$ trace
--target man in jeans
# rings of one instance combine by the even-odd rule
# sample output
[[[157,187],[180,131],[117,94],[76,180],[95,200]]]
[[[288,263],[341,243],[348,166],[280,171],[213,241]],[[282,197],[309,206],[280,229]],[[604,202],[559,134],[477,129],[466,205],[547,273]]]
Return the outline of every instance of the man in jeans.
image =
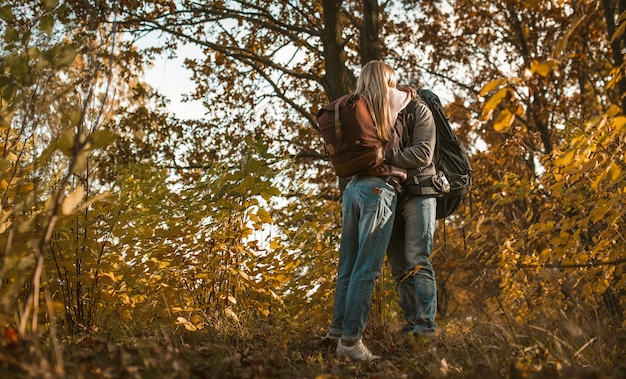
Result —
[[[406,109],[405,130],[414,130],[402,148],[387,150],[385,162],[399,167],[406,168],[408,176],[407,182],[419,182],[421,186],[410,186],[411,190],[405,189],[399,200],[391,238],[387,251],[388,261],[397,284],[400,301],[406,323],[403,328],[404,334],[433,336],[436,329],[435,317],[437,306],[437,294],[435,273],[429,258],[433,247],[433,239],[436,223],[436,191],[432,186],[432,177],[436,172],[433,161],[436,138],[436,126],[431,112],[427,104],[417,96]]]

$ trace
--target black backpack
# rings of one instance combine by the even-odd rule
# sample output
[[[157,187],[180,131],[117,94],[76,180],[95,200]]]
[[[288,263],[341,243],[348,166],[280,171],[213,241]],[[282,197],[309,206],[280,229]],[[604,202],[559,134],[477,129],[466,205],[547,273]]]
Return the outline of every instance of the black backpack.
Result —
[[[420,89],[417,94],[428,106],[433,116],[436,127],[436,142],[433,160],[437,173],[433,179],[434,185],[437,189],[437,204],[436,219],[443,219],[456,211],[467,195],[472,182],[471,167],[466,150],[453,131],[438,96],[428,89]],[[408,117],[405,119],[404,138],[405,144],[410,141],[415,122],[411,122],[410,115],[414,115],[416,103],[412,100],[405,110]],[[407,193],[411,193],[411,188],[407,188]]]

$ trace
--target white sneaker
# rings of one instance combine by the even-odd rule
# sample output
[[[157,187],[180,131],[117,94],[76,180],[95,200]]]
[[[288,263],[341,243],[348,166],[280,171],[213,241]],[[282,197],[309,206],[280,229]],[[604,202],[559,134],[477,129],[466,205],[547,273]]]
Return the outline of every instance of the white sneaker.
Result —
[[[372,354],[369,350],[363,343],[360,338],[353,346],[346,346],[342,344],[342,340],[339,339],[336,350],[336,355],[339,357],[345,356],[355,360],[362,361],[371,361],[376,360],[382,358]]]

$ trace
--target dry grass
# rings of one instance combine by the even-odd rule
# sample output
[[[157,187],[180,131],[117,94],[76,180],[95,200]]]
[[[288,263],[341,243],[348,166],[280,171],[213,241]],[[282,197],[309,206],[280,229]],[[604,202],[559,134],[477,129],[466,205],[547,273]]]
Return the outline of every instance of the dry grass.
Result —
[[[166,328],[133,334],[95,332],[63,338],[63,370],[55,369],[54,352],[46,340],[32,341],[3,339],[0,354],[0,378],[302,378],[536,378],[595,378],[618,379],[626,377],[625,351],[626,342],[624,337],[606,330],[601,334],[565,338],[566,331],[548,331],[538,327],[521,327],[513,333],[511,328],[469,320],[440,321],[440,332],[435,338],[411,340],[401,336],[399,325],[370,325],[364,340],[373,352],[384,357],[381,361],[371,364],[348,361],[334,357],[334,345],[321,339],[326,329],[292,325],[286,322],[261,323],[254,328],[238,329],[223,333],[211,328],[190,332],[183,329]]]

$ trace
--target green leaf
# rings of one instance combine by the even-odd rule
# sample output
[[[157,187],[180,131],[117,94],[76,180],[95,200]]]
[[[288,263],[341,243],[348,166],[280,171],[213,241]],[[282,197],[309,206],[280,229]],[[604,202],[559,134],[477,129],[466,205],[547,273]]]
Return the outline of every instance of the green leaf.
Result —
[[[70,65],[74,60],[78,54],[78,53],[74,47],[70,45],[65,45],[60,48],[58,55],[54,57],[53,62],[53,67],[58,68],[64,66]]]
[[[55,8],[58,4],[58,0],[43,0],[42,3],[47,11],[49,11]]]
[[[256,172],[263,166],[264,162],[258,160],[251,157],[245,164],[244,167],[248,172]]]
[[[5,41],[8,42],[15,42],[20,40],[20,36],[18,31],[14,28],[8,28],[5,33],[4,38]]]
[[[73,128],[69,128],[64,130],[60,136],[58,140],[58,144],[57,145],[58,149],[62,151],[66,156],[71,156],[73,152],[75,137],[75,133]]]
[[[10,66],[10,71],[15,77],[19,79],[23,79],[28,73],[29,70],[27,58],[23,56],[19,56],[14,60]]]
[[[40,19],[39,26],[41,30],[47,34],[51,35],[54,27],[54,19],[52,15],[48,14],[46,14]]]
[[[12,9],[10,5],[5,5],[1,7],[0,8],[0,18],[1,18],[7,21],[10,21],[13,17]]]
[[[31,30],[27,31],[22,35],[21,39],[20,39],[22,44],[27,45],[30,40],[31,34]]]
[[[73,168],[73,173],[79,173],[85,170],[87,166],[87,163],[90,152],[86,150],[82,150],[76,155],[75,160],[75,164]]]
[[[113,142],[118,136],[108,128],[105,128],[94,131],[91,136],[92,149],[98,149],[106,146]]]
[[[10,127],[11,124],[13,119],[14,113],[14,111],[6,110],[3,109],[0,113],[0,130],[3,129]]]

